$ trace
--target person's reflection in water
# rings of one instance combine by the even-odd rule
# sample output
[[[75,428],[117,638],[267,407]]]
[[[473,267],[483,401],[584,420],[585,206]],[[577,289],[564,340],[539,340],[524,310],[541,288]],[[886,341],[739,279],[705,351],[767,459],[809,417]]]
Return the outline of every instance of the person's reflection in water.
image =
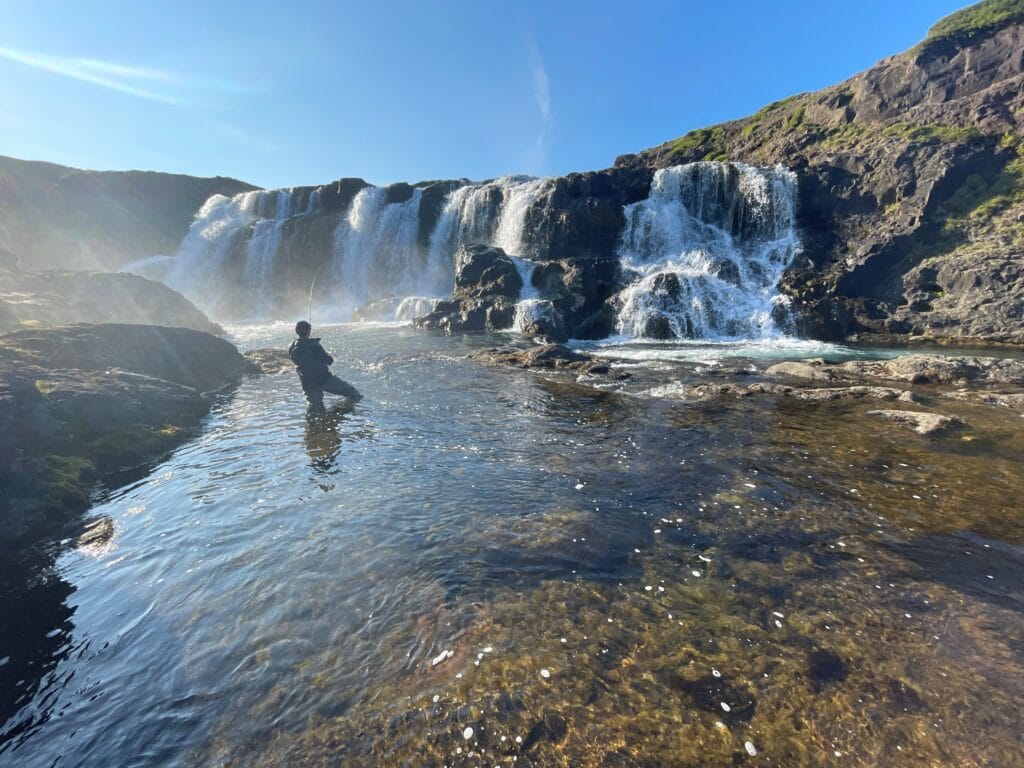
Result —
[[[310,406],[307,412],[305,436],[305,446],[311,460],[311,465],[317,473],[328,474],[332,473],[342,440],[339,430],[340,425],[356,406],[354,401],[346,399],[326,408],[322,406]]]

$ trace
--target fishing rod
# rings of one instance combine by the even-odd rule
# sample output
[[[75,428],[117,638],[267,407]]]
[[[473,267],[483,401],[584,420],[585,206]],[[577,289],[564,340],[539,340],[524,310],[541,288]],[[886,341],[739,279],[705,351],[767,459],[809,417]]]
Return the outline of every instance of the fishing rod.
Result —
[[[314,288],[317,277],[322,268],[331,260],[329,258],[321,263],[314,273],[311,282],[307,311],[307,320],[312,326],[311,319],[311,311]]]

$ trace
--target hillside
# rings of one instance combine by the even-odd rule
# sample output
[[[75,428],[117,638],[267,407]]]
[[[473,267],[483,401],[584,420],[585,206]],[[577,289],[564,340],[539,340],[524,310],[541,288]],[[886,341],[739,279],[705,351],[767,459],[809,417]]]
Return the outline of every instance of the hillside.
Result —
[[[142,171],[100,172],[79,170],[49,163],[26,161],[0,156],[0,249],[15,255],[25,269],[116,269],[131,260],[159,253],[172,253],[183,238],[197,210],[213,194],[233,195],[256,187],[231,178],[205,178]]]
[[[805,259],[786,274],[785,286],[815,335],[836,336],[860,332],[1024,343],[1024,124],[1024,1],[989,0],[958,12],[937,23],[921,44],[833,87],[770,104],[749,117],[695,131],[648,151],[616,159],[617,168],[664,167],[699,160],[731,160],[763,165],[781,164],[799,173],[799,219],[805,241]]]

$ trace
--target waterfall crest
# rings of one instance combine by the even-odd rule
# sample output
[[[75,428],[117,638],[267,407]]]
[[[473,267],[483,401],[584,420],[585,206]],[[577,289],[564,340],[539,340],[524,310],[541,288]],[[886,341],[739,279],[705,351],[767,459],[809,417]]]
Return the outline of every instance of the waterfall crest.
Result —
[[[616,297],[619,333],[632,338],[761,338],[781,333],[780,324],[786,314],[787,300],[777,291],[780,277],[800,249],[795,223],[796,175],[783,168],[766,169],[737,163],[699,162],[658,170],[647,199],[625,207],[626,224],[618,249],[623,272],[631,282]]]

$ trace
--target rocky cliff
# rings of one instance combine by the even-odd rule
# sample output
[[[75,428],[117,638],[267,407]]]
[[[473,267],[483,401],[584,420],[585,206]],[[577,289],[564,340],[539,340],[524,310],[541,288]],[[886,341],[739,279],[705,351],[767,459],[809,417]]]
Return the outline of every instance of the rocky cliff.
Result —
[[[781,164],[797,172],[799,181],[799,220],[805,244],[803,259],[784,276],[784,288],[795,301],[809,333],[830,337],[865,332],[943,339],[1024,343],[1024,42],[1024,1],[987,0],[938,22],[921,44],[835,86],[768,105],[750,117],[695,131],[646,152],[617,158],[619,169],[660,168],[702,159],[739,161],[762,165]]]
[[[194,215],[212,194],[234,195],[255,187],[231,178],[199,178],[182,175],[138,171],[110,172],[85,171],[43,162],[31,162],[0,156],[0,247],[16,256],[24,269],[68,269],[115,270],[130,261],[160,253],[173,253],[187,232]]]

